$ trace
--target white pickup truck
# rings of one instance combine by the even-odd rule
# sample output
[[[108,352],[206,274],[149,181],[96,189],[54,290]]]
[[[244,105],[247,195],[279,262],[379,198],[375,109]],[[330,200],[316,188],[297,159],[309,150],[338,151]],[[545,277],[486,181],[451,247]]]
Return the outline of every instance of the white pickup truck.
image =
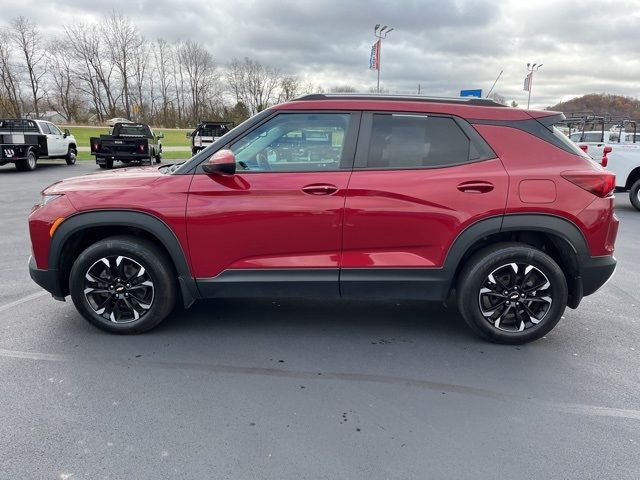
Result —
[[[632,132],[627,132],[619,128],[615,128],[608,131],[588,131],[571,133],[570,138],[582,148],[586,149],[586,153],[597,162],[602,164],[606,169],[616,174],[616,190],[621,191],[628,191],[632,205],[640,211],[640,133]]]
[[[69,166],[75,164],[77,153],[77,143],[75,137],[66,129],[62,131],[51,122],[41,120],[23,119],[0,119],[0,166],[10,163],[14,163],[17,170],[24,171],[35,170],[38,159],[64,159]]]

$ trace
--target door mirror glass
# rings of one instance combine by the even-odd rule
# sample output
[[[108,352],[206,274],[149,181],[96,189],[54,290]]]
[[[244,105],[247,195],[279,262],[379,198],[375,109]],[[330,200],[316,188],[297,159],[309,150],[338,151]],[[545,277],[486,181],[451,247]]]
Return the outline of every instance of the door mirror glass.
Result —
[[[64,130],[64,136],[65,138],[71,135],[70,131],[68,128]]]
[[[230,150],[224,149],[226,150],[220,150],[212,155],[202,166],[203,171],[209,174],[216,174],[228,176],[234,175],[236,171],[236,159],[234,153]]]
[[[158,139],[163,139],[164,137],[164,136],[163,132],[159,132],[157,136]]]
[[[186,138],[191,138],[195,132],[187,132],[186,134]]]

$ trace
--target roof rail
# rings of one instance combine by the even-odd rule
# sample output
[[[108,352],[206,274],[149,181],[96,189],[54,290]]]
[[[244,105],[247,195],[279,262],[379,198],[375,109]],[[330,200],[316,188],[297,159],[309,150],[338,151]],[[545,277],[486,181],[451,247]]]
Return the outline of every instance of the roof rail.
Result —
[[[291,101],[329,100],[365,100],[388,101],[415,101],[433,103],[439,103],[460,104],[484,106],[499,107],[507,107],[505,105],[498,103],[493,100],[485,98],[467,97],[434,97],[418,95],[383,94],[337,93],[329,94],[310,94],[295,98]]]

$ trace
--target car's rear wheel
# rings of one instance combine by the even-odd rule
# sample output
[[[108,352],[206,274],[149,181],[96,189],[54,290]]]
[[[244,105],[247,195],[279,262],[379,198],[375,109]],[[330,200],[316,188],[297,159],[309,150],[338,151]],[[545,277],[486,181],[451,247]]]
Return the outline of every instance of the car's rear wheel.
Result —
[[[481,250],[472,256],[460,273],[457,289],[458,308],[466,322],[475,333],[494,342],[508,344],[520,344],[539,339],[555,327],[565,310],[568,294],[566,279],[560,267],[551,257],[539,249],[521,243],[502,243]]]
[[[633,206],[638,210],[640,210],[640,180],[637,180],[632,186],[629,193],[630,197],[630,200]]]
[[[65,156],[65,160],[68,166],[69,165],[73,165],[76,163],[77,153],[76,149],[72,147],[69,147],[67,155]]]
[[[37,157],[34,151],[30,150],[27,154],[26,158],[22,160],[15,162],[15,166],[18,171],[31,171],[35,170],[37,163]]]
[[[78,311],[91,323],[99,328],[113,333],[128,334],[142,333],[156,326],[169,315],[174,306],[176,298],[176,287],[175,276],[170,262],[166,255],[150,242],[146,240],[128,236],[115,236],[97,242],[90,246],[80,254],[71,269],[69,283],[71,296]]]

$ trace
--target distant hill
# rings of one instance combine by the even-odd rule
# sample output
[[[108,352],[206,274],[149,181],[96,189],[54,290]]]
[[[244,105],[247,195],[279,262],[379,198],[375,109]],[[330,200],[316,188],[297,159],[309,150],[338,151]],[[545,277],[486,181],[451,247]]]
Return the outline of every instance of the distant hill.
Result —
[[[564,113],[581,112],[591,111],[597,114],[602,114],[619,115],[635,119],[640,119],[640,100],[630,97],[608,94],[589,94],[581,97],[577,97],[565,102],[561,102],[553,106],[547,107],[547,110],[559,111]]]

